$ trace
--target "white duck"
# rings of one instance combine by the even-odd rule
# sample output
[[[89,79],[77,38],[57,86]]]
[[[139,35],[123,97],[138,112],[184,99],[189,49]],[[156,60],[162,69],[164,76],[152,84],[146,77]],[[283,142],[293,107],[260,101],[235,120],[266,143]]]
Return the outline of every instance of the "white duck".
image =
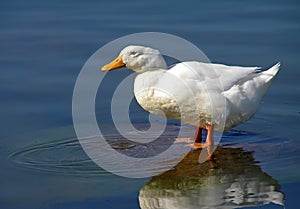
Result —
[[[260,68],[254,67],[240,67],[190,61],[177,64],[168,69],[165,60],[158,50],[142,46],[128,46],[122,50],[117,58],[102,68],[102,71],[107,71],[119,68],[125,67],[134,71],[137,73],[134,84],[134,94],[139,104],[147,111],[156,115],[162,115],[166,117],[179,120],[197,127],[195,135],[195,147],[202,147],[202,128],[207,129],[206,146],[211,146],[214,144],[213,135],[213,130],[228,130],[235,126],[248,120],[253,116],[258,109],[262,99],[269,87],[273,79],[279,70],[280,63],[278,63],[266,71],[259,71]]]

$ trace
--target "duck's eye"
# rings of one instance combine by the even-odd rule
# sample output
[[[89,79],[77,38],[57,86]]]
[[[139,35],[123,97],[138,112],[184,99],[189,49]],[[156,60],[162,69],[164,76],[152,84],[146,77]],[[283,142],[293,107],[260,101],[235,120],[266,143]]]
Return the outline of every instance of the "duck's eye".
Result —
[[[139,53],[137,52],[130,52],[130,56],[135,57],[139,56]]]

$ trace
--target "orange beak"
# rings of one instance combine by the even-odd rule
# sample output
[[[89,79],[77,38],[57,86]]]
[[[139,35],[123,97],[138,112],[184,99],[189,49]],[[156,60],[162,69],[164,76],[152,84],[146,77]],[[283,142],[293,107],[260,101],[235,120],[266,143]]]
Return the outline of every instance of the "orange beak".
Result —
[[[108,64],[102,67],[102,71],[108,71],[120,68],[125,67],[125,63],[123,63],[122,59],[122,55],[119,55],[117,58]]]

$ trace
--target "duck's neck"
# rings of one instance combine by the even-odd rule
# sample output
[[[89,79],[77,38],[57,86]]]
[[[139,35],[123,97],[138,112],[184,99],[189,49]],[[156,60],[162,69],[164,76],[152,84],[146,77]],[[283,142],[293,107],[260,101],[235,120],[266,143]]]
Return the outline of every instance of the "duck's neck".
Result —
[[[134,70],[138,75],[145,74],[153,72],[158,72],[167,70],[167,68],[141,68],[143,69],[138,69]]]
[[[142,72],[136,74],[134,85],[134,90],[135,92],[139,91],[143,89],[146,89],[154,87],[157,84],[167,71],[168,70],[162,69],[155,69],[157,70],[151,69],[153,70],[149,70]]]
[[[150,56],[144,57],[144,60],[142,56],[139,61],[135,64],[136,63],[131,63],[131,65],[127,66],[130,68],[138,74],[143,73],[150,71],[154,71],[161,70],[161,69],[165,70],[168,68],[166,63],[162,55],[160,54],[153,54]]]

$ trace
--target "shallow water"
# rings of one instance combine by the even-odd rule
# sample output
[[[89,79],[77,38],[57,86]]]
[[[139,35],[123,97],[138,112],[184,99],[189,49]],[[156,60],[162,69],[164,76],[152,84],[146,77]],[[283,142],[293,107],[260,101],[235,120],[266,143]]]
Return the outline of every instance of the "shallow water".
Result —
[[[82,149],[79,142],[74,135],[72,127],[59,128],[25,136],[7,139],[2,141],[2,153],[9,158],[1,159],[2,167],[6,173],[1,173],[2,185],[2,194],[10,194],[1,198],[1,204],[10,208],[44,208],[44,204],[49,208],[84,208],[88,207],[113,208],[119,208],[122,202],[124,208],[204,208],[208,207],[227,208],[235,208],[267,205],[271,208],[276,208],[283,205],[295,201],[285,194],[285,190],[289,190],[290,184],[298,185],[299,168],[294,168],[294,163],[299,160],[296,153],[299,149],[299,144],[293,144],[287,139],[274,138],[241,131],[232,131],[223,135],[222,142],[214,153],[213,161],[208,161],[204,163],[199,163],[199,157],[201,150],[190,150],[186,155],[175,167],[152,178],[132,179],[116,176],[102,169],[90,160]],[[126,142],[114,132],[104,136],[109,143],[123,154],[130,155],[145,151],[143,144],[132,142]],[[155,148],[170,147],[168,140],[174,141],[169,134],[173,132],[176,134],[177,125],[168,125],[168,131],[152,144],[152,149],[146,149],[147,152],[157,152]],[[148,170],[156,170],[160,168],[160,161],[149,165]],[[116,199],[121,202],[113,203]],[[282,172],[278,173],[278,166]],[[139,123],[140,127],[145,125]]]
[[[156,1],[77,1],[53,1],[43,2],[35,0],[21,1],[0,1],[0,61],[1,65],[0,88],[1,103],[0,114],[0,167],[0,208],[154,208],[159,205],[163,208],[167,204],[179,206],[178,200],[188,208],[204,206],[209,198],[214,197],[215,207],[227,207],[282,208],[277,200],[270,199],[270,192],[280,199],[284,195],[286,208],[297,208],[300,180],[299,160],[300,88],[298,79],[300,75],[298,71],[300,39],[300,4],[296,1],[261,1],[255,0],[246,2],[228,1],[194,1],[190,2]],[[133,33],[146,31],[165,32],[180,36],[194,43],[214,62],[236,65],[269,67],[281,60],[282,69],[266,96],[259,112],[250,121],[237,127],[231,132],[224,135],[216,154],[225,161],[216,160],[215,165],[197,164],[198,151],[193,151],[178,165],[182,173],[172,170],[152,178],[140,179],[131,179],[119,177],[102,170],[89,159],[79,145],[72,127],[71,103],[74,85],[81,68],[89,57],[100,47],[116,38]],[[110,143],[118,152],[135,157],[145,157],[161,152],[173,143],[177,125],[169,125],[168,130],[161,139],[147,147],[122,139],[112,126],[112,119],[109,112],[111,95],[119,82],[132,72],[125,70],[111,72],[106,76],[102,87],[105,91],[98,91],[96,108],[98,124],[106,133]],[[133,101],[130,108],[131,121],[138,125],[148,123],[148,115]],[[186,164],[192,162],[196,166],[189,168]],[[209,196],[208,191],[218,195]],[[192,131],[186,134],[192,136]]]

